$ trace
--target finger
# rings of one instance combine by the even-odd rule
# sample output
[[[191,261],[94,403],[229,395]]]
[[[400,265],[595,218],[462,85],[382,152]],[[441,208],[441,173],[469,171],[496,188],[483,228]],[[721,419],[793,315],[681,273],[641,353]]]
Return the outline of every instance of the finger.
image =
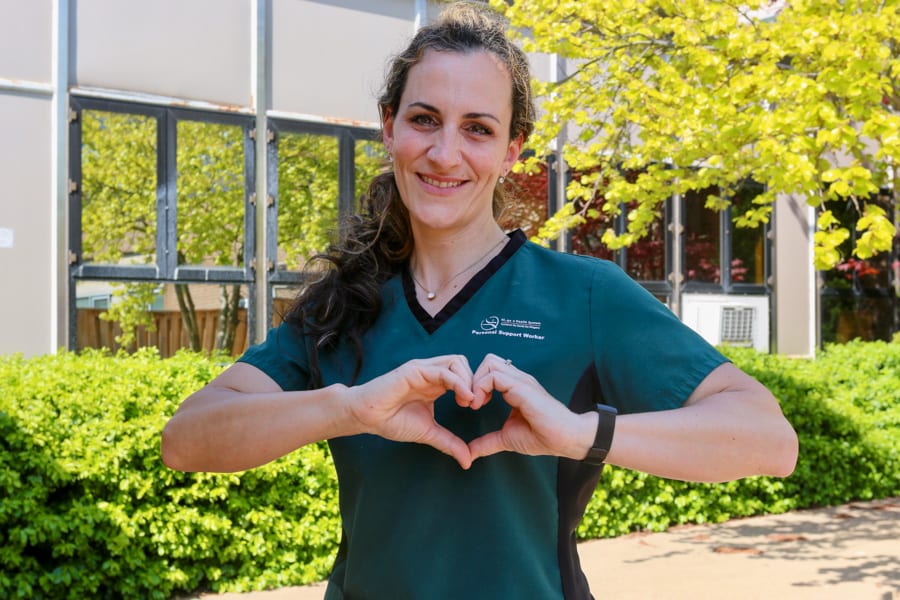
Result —
[[[494,431],[477,438],[469,442],[468,447],[472,463],[479,458],[488,456],[509,450],[505,445],[501,431]]]
[[[458,405],[463,407],[470,406],[474,398],[473,391],[471,385],[471,378],[466,376],[465,374],[461,375],[448,368],[441,375],[441,382],[445,389],[453,391]]]
[[[488,353],[484,358],[476,370],[473,376],[476,378],[496,369],[499,369],[506,365],[512,363],[507,363],[505,359],[493,353]]]
[[[524,400],[525,392],[529,383],[528,379],[523,379],[520,372],[511,372],[504,368],[486,371],[480,378],[476,377],[473,383],[474,398],[471,408],[476,409],[480,408],[489,402],[494,391],[501,393],[506,403],[513,407],[519,407]],[[519,393],[509,393],[516,386],[520,386]]]
[[[436,423],[420,438],[419,442],[429,445],[442,452],[454,458],[460,465],[464,469],[469,469],[473,461],[471,455],[468,445],[461,439],[442,426]]]
[[[506,364],[504,360],[497,355],[493,354],[487,354],[473,375],[472,386],[474,397],[470,407],[475,410],[480,409],[490,401],[493,392],[495,388],[494,377]]]
[[[417,372],[421,380],[411,380],[410,384],[412,388],[424,393],[426,388],[431,388],[432,393],[436,387],[442,390],[435,397],[442,395],[444,391],[450,390],[457,394],[462,395],[466,403],[470,402],[472,396],[471,383],[469,379],[465,379],[451,369],[445,362],[439,365],[423,365],[418,367]]]
[[[467,359],[462,355],[454,357],[450,362],[449,367],[450,371],[459,377],[464,383],[464,391],[461,393],[454,389],[456,402],[461,407],[466,407],[470,406],[474,396],[472,392],[472,387],[473,374]]]
[[[473,375],[468,359],[463,355],[454,355],[450,363],[451,369],[465,379],[471,379]]]

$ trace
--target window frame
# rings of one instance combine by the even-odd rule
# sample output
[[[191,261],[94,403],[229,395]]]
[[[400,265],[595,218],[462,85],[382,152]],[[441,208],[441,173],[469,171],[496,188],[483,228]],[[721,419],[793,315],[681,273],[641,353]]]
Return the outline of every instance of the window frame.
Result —
[[[253,206],[256,183],[256,156],[253,139],[256,121],[253,116],[223,113],[127,101],[95,98],[71,94],[70,99],[69,126],[68,269],[69,287],[68,304],[69,321],[68,344],[70,349],[77,350],[77,327],[76,282],[82,280],[125,282],[193,283],[228,285],[233,284],[247,285],[251,305],[255,294],[255,279],[256,215]],[[82,123],[82,113],[89,110],[150,117],[156,121],[156,254],[154,263],[142,265],[84,263],[83,258],[82,229]],[[177,265],[177,174],[177,123],[186,120],[242,127],[244,160],[243,172],[244,184],[243,267]],[[257,325],[252,310],[248,310],[248,338],[254,340]]]

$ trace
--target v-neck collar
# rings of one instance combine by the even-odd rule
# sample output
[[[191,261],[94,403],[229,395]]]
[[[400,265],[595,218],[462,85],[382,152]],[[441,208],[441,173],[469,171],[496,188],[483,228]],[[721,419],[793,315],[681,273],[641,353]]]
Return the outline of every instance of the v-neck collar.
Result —
[[[414,283],[411,276],[408,263],[401,271],[401,275],[404,293],[408,306],[413,314],[428,334],[432,334],[462,308],[466,303],[509,259],[526,241],[525,235],[519,228],[508,234],[509,241],[497,255],[493,258],[466,283],[433,318],[420,304],[417,297]]]

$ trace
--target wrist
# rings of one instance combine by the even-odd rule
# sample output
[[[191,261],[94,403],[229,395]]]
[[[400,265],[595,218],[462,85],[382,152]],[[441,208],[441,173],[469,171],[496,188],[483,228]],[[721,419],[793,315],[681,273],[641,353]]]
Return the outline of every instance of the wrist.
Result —
[[[588,412],[579,414],[575,430],[575,435],[573,439],[573,445],[567,457],[576,461],[581,461],[586,458],[594,442],[598,425],[598,413],[593,410]]]
[[[340,427],[343,436],[362,434],[371,432],[367,426],[364,419],[360,418],[360,408],[361,396],[359,386],[349,386],[342,384],[333,384],[327,388],[335,394],[337,403],[342,408],[338,413],[342,415]]]

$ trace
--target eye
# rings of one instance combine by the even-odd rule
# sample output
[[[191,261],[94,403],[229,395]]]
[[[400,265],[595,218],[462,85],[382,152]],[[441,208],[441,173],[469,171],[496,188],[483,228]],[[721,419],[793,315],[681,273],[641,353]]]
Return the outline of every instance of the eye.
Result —
[[[422,114],[417,114],[410,117],[409,120],[413,125],[421,127],[432,127],[437,125],[437,121],[432,115],[425,113],[420,113]]]
[[[480,123],[473,123],[467,126],[468,131],[475,134],[479,136],[489,136],[493,135],[493,130],[489,127]]]

